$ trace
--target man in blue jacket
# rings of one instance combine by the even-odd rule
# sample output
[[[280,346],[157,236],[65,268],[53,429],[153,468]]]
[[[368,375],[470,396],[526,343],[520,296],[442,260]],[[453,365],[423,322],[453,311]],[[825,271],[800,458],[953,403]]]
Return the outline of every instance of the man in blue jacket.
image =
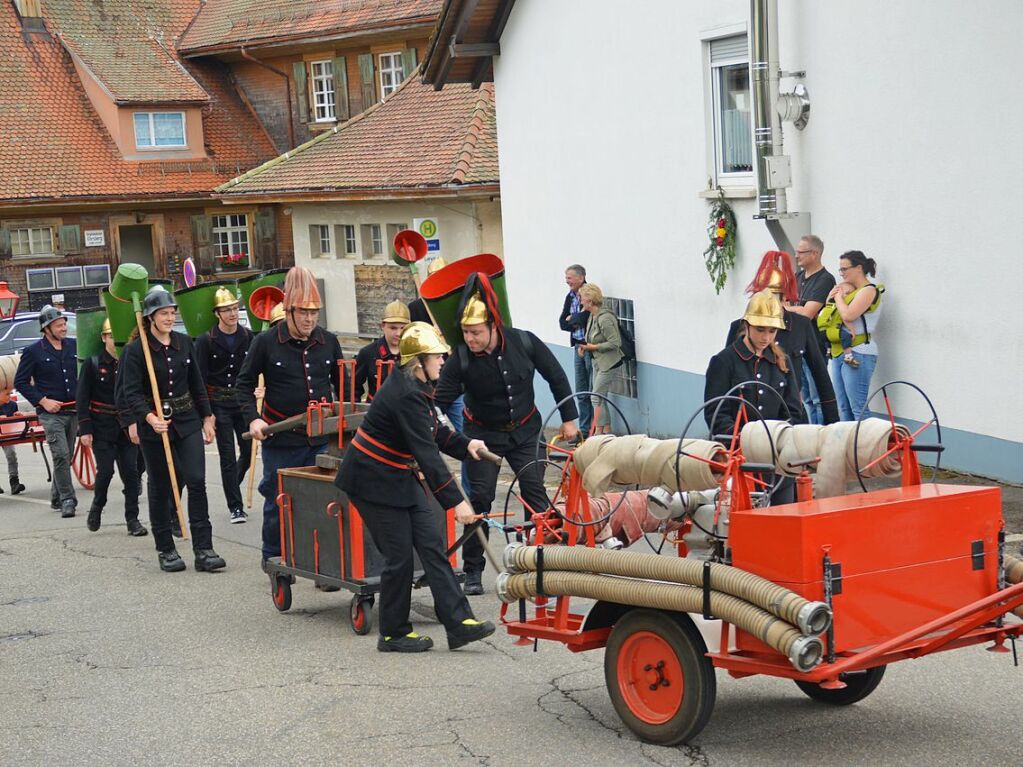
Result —
[[[577,263],[566,268],[565,281],[569,288],[559,320],[560,329],[570,333],[570,343],[574,361],[575,379],[575,393],[591,390],[592,380],[592,353],[577,348],[585,343],[586,328],[589,318],[589,312],[582,310],[579,295],[579,288],[586,283],[586,269]],[[579,430],[582,437],[588,437],[593,413],[591,399],[588,397],[576,398],[579,414]]]
[[[77,378],[76,341],[67,337],[67,321],[62,312],[47,304],[40,312],[39,319],[42,338],[23,350],[15,378],[15,387],[37,410],[39,422],[43,427],[53,460],[53,478],[51,486],[51,508],[60,511],[63,518],[75,517],[77,502],[71,477],[71,456],[77,432],[76,402]]]

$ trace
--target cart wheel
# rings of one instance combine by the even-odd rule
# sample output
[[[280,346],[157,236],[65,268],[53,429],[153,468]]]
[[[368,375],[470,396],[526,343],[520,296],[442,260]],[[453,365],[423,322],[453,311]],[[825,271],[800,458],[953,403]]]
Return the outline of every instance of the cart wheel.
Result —
[[[607,643],[604,663],[606,684],[613,704],[622,721],[642,740],[659,745],[668,746],[686,742],[697,736],[707,724],[713,709],[716,695],[716,680],[713,667],[705,655],[706,647],[698,631],[686,620],[661,611],[636,609],[625,614],[614,626]]]
[[[372,630],[372,608],[373,602],[372,598],[367,598],[356,595],[352,599],[350,605],[350,620],[353,631],[358,635],[366,635]]]
[[[292,592],[291,585],[287,577],[283,575],[271,576],[271,594],[275,606],[279,611],[284,612],[290,609],[292,602]]]
[[[882,665],[862,671],[840,674],[840,680],[847,685],[841,689],[826,689],[817,684],[797,681],[796,684],[802,692],[815,701],[838,706],[853,704],[867,697],[877,688],[885,673],[886,666]]]
[[[79,439],[76,443],[74,453],[72,459],[72,467],[77,479],[84,489],[94,489],[96,469],[94,454],[90,447],[84,446]]]

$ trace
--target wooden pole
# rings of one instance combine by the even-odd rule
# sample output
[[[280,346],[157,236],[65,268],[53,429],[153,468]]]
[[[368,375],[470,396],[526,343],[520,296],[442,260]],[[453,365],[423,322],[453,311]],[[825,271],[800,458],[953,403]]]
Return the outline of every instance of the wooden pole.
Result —
[[[252,440],[246,502],[247,508],[251,509],[253,496],[255,471],[259,444],[259,440]],[[263,398],[259,397],[256,404],[257,410],[257,414],[261,415],[263,403]],[[258,378],[258,388],[264,388],[264,377],[261,373]]]
[[[156,376],[148,341],[148,333],[145,328],[140,310],[136,310],[135,314],[142,348],[150,381],[157,416],[161,421],[165,421],[163,414]],[[164,448],[176,511],[183,538],[188,539],[189,533],[186,518],[182,508],[180,495],[168,432],[163,432],[161,435]]]

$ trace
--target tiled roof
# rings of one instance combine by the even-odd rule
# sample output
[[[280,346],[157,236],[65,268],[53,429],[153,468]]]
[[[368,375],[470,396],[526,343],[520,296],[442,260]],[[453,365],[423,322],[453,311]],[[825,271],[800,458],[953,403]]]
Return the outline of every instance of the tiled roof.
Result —
[[[23,35],[12,4],[0,1],[0,202],[189,196],[211,192],[214,187],[277,154],[261,128],[234,91],[221,64],[190,62],[187,66],[190,76],[210,101],[203,109],[207,161],[129,162],[124,159],[87,98],[69,55],[57,39],[38,34]],[[52,32],[58,31],[55,20],[47,18],[47,25]]]
[[[138,0],[44,0],[43,12],[50,27],[76,56],[81,59],[117,102],[186,102],[207,101],[207,95],[177,60],[173,44],[200,6],[196,0],[161,0],[143,3]]]
[[[436,21],[443,0],[207,0],[179,42],[179,49],[184,53],[210,48],[260,43],[275,39],[289,39],[313,36],[322,37],[343,33]]]
[[[439,92],[419,82],[418,70],[394,94],[357,117],[217,189],[226,195],[296,192],[410,192],[458,187],[470,184],[498,184],[499,178],[493,84],[473,90],[467,85],[453,85]]]

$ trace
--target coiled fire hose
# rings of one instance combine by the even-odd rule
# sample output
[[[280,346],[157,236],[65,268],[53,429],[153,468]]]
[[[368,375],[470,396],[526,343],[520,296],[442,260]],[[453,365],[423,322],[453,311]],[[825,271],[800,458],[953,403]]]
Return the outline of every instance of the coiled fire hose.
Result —
[[[697,587],[702,591],[705,563],[693,559],[661,557],[644,553],[580,547],[557,547],[544,547],[543,567],[551,570],[596,573],[667,582]],[[831,610],[824,602],[812,602],[785,588],[752,573],[720,563],[709,563],[709,575],[713,591],[732,596],[749,603],[800,629],[804,635],[815,636],[825,631],[831,623]],[[538,547],[512,542],[504,549],[504,567],[511,574],[537,571]]]
[[[701,612],[704,608],[704,595],[701,588],[676,584],[654,582],[596,574],[545,570],[543,577],[543,591],[545,595],[555,596],[568,595],[657,609],[685,612]],[[805,672],[815,667],[822,657],[823,646],[819,638],[801,635],[797,629],[758,607],[728,595],[711,591],[708,605],[714,615],[738,627],[785,655],[797,670]],[[499,576],[497,584],[498,596],[505,602],[534,597],[537,593],[537,572],[515,574],[504,573]]]
[[[575,467],[582,475],[584,488],[591,497],[601,496],[612,484],[662,486],[673,492],[677,490],[706,490],[717,486],[717,480],[707,462],[683,455],[679,461],[680,487],[676,476],[675,465],[678,440],[660,440],[641,435],[622,436],[600,435],[589,438],[572,453]],[[707,460],[723,460],[724,450],[719,443],[694,439],[683,442],[683,451]]]
[[[1023,582],[1023,561],[1010,555],[1005,555],[1004,559],[1005,563],[1005,577],[1007,582],[1011,584],[1015,584]],[[1013,610],[1013,614],[1023,618],[1023,605]]]

